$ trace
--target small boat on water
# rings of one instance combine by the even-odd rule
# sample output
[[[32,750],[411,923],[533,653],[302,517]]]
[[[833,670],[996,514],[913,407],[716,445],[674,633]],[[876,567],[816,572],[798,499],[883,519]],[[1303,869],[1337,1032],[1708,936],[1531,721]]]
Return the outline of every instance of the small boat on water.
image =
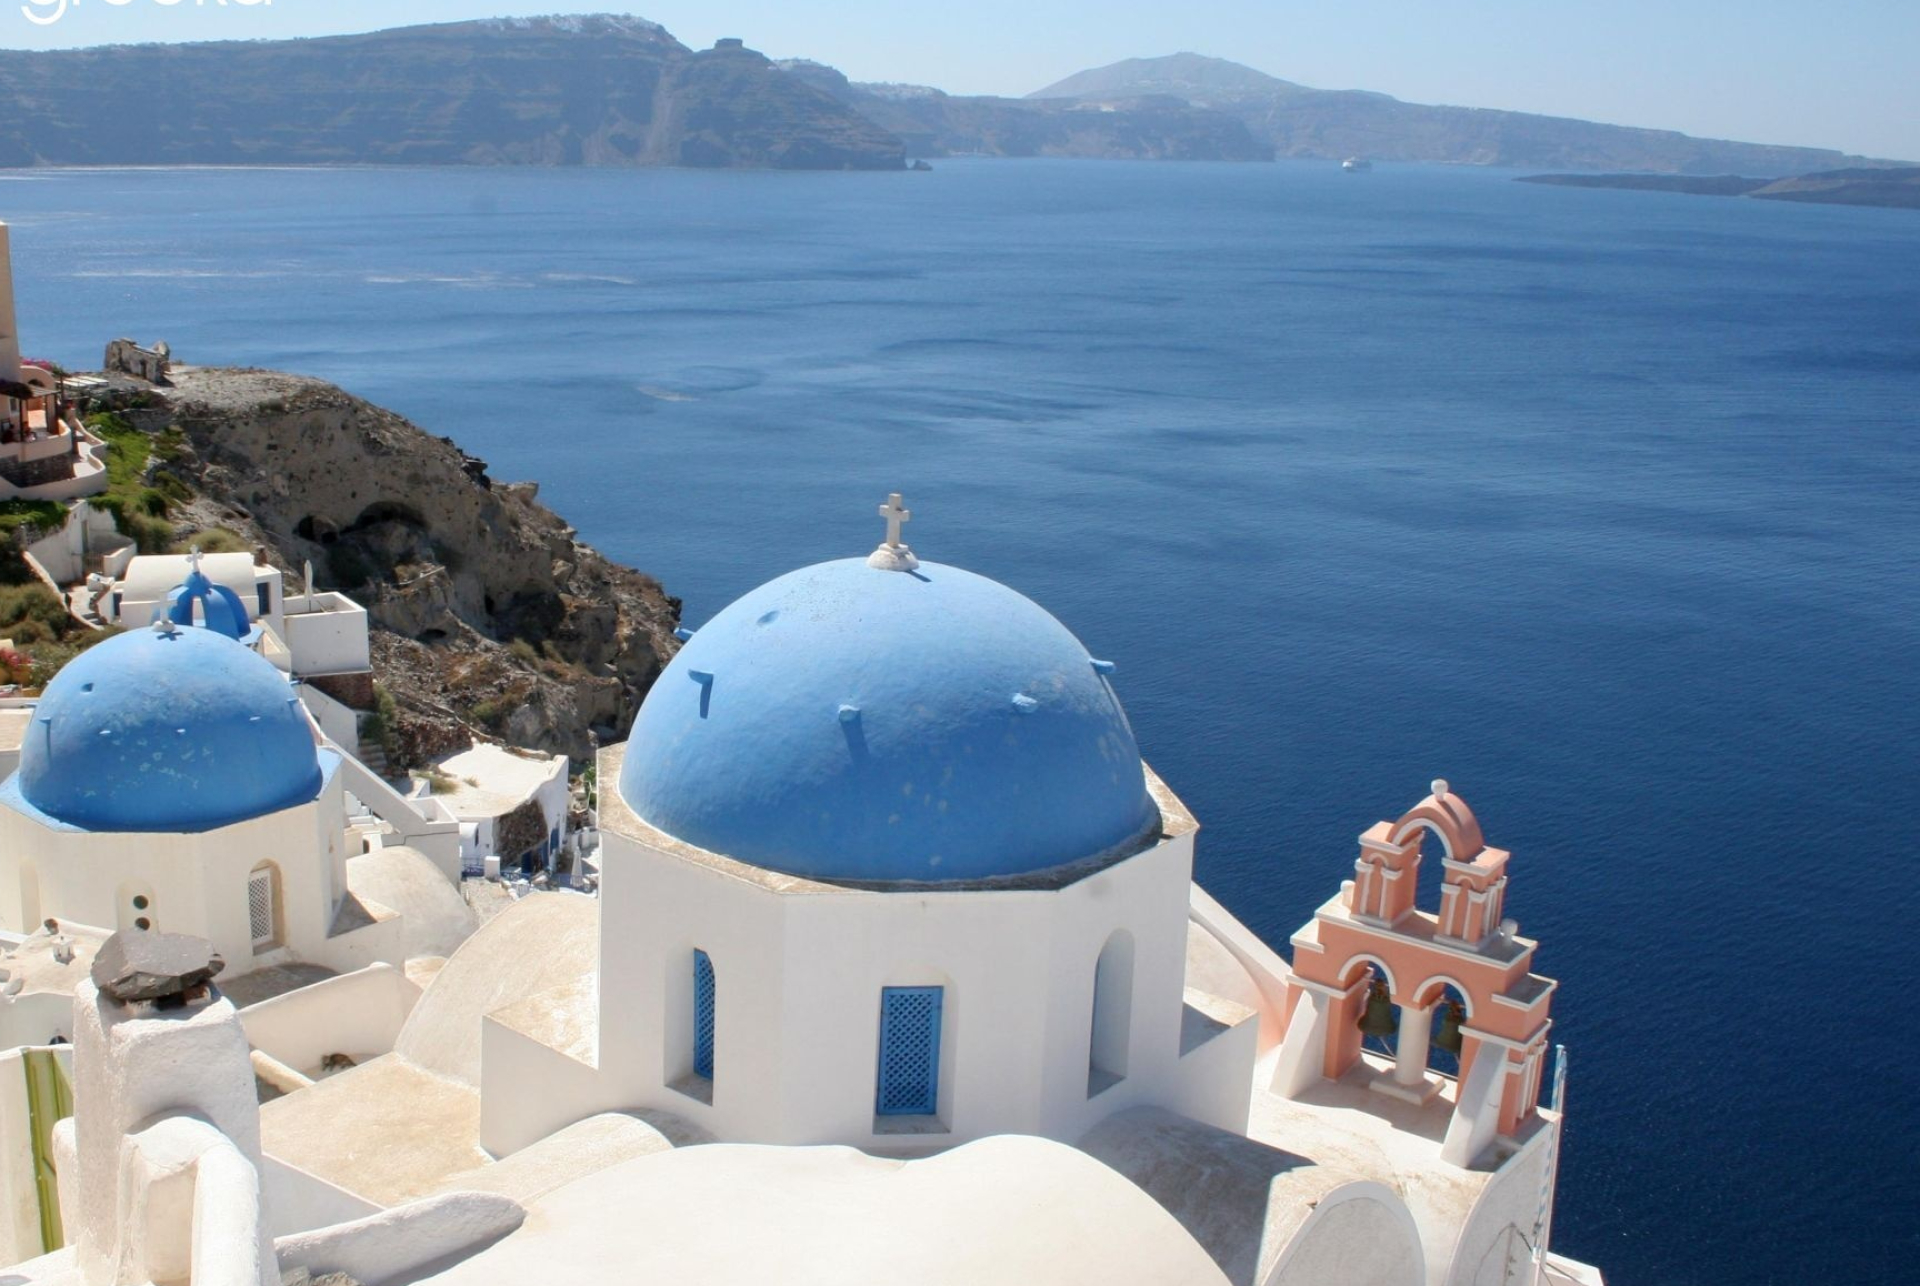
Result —
[[[1372,163],[1365,158],[1354,156],[1345,159],[1342,163],[1343,171],[1354,173],[1372,171]]]

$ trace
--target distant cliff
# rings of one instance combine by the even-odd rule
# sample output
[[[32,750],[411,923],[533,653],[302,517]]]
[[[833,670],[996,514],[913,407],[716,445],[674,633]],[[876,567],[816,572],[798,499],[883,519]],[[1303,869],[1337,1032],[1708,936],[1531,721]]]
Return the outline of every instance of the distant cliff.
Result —
[[[1428,162],[1583,171],[1620,170],[1697,175],[1736,173],[1792,175],[1868,162],[1837,151],[1701,139],[1670,131],[1635,128],[1502,110],[1410,104],[1376,92],[1319,90],[1284,81],[1229,61],[1189,53],[1158,58],[1134,59],[1078,74],[1032,94],[1028,101],[1089,104],[1154,94],[1236,118],[1279,156],[1336,159],[1354,155],[1385,161]]]
[[[655,24],[632,18],[594,17],[469,22],[312,40],[128,46],[49,52],[0,51],[0,166],[327,163],[755,166],[776,168],[899,169],[904,165],[901,142],[828,94],[777,70],[764,57],[731,41],[711,51],[693,53]]]
[[[172,387],[133,398],[126,413],[150,430],[174,427],[156,481],[176,495],[192,495],[168,517],[179,539],[264,547],[295,583],[310,562],[318,588],[340,588],[370,610],[375,677],[389,696],[384,740],[398,768],[464,743],[473,730],[519,744],[587,758],[595,741],[623,738],[640,701],[673,651],[679,605],[653,579],[611,562],[578,540],[573,528],[537,502],[533,485],[495,482],[484,464],[402,418],[319,380],[264,371],[174,367]]]
[[[46,52],[0,51],[0,166],[173,164],[514,164],[899,170],[908,154],[1256,161],[1285,157],[1433,162],[1579,171],[1795,175],[1874,162],[1829,150],[1765,146],[1507,111],[1404,103],[1381,93],[1311,89],[1226,60],[1190,54],[1135,59],[1080,73],[1025,98],[951,95],[930,87],[852,82],[832,67],[800,58],[776,64],[732,39],[695,53],[651,21],[603,16],[476,21],[298,41],[129,46]]]
[[[1708,178],[1650,174],[1557,174],[1525,176],[1518,181],[1559,186],[1659,191],[1694,195],[1751,197],[1755,199],[1912,209],[1920,209],[1920,167],[1874,167],[1815,172],[1782,179],[1723,176]]]
[[[980,155],[1011,157],[1068,157],[1110,159],[1272,161],[1275,149],[1235,115],[1199,107],[1167,94],[1137,93],[1097,102],[1049,101],[950,95],[930,87],[853,83],[836,69],[805,60],[790,60],[777,64],[794,76],[836,97],[845,105],[902,140],[913,156]]]

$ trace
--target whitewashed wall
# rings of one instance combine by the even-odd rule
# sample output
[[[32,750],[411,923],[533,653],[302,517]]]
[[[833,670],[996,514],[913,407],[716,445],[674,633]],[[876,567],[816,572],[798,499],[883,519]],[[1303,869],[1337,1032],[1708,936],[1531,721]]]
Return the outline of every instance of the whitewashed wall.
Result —
[[[30,931],[48,915],[114,930],[132,927],[137,917],[146,916],[154,929],[207,938],[226,961],[228,977],[283,959],[307,960],[338,969],[355,969],[379,959],[402,964],[398,922],[376,924],[350,935],[330,936],[340,899],[346,892],[343,807],[335,774],[331,770],[318,800],[223,828],[195,834],[93,833],[50,826],[10,806],[0,805],[0,919],[9,930]],[[248,877],[262,860],[278,867],[280,939],[273,949],[255,953],[249,922]],[[132,906],[135,894],[149,899],[145,910]]]
[[[370,668],[369,619],[365,609],[342,594],[326,592],[294,597],[279,629],[292,654],[294,673],[301,676],[365,672]],[[310,601],[314,610],[303,610]]]
[[[1072,1141],[1098,1120],[1130,1106],[1181,1103],[1210,1120],[1244,1120],[1252,1075],[1253,1032],[1222,1046],[1205,1069],[1181,1064],[1180,1044],[1192,845],[1191,824],[1153,847],[1061,888],[854,890],[797,880],[676,848],[618,807],[603,808],[601,1004],[597,1089],[580,1108],[639,1106],[674,1112],[726,1139],[798,1144],[831,1142],[894,1150],[941,1147],[992,1134],[1020,1132]],[[944,987],[939,1105],[933,1119],[875,1117],[881,993],[884,986]],[[1125,1078],[1090,1098],[1089,1073],[1095,973],[1101,950],[1118,929],[1133,935],[1134,957]],[[714,963],[716,996],[715,1076],[710,1084],[692,1077],[693,952],[698,947]],[[526,1131],[495,1111],[495,1098],[528,1095],[540,1085],[538,1050],[514,1048],[525,1078],[496,1079],[491,1064],[483,1086],[485,1110],[501,1129],[486,1145],[523,1142]],[[617,748],[601,762],[601,781],[618,781]],[[1221,1058],[1240,1063],[1237,1078],[1215,1065]]]
[[[343,1053],[360,1063],[389,1052],[422,990],[398,968],[381,962],[251,1005],[240,1012],[250,1045],[309,1077],[317,1074],[328,1054]]]

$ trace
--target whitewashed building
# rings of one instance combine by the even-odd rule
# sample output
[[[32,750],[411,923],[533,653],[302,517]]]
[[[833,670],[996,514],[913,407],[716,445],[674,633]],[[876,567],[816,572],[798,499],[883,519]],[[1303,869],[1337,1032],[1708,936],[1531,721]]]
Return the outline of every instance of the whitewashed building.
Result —
[[[1486,847],[1470,809],[1442,783],[1398,821],[1365,831],[1355,872],[1295,938],[1289,965],[1192,881],[1196,820],[1142,761],[1107,664],[1034,602],[981,576],[918,559],[900,540],[896,495],[886,542],[870,556],[807,567],[751,591],[692,637],[649,693],[628,742],[601,755],[602,896],[531,895],[469,937],[398,1013],[383,965],[278,997],[263,1022],[214,994],[147,1010],[79,985],[75,1120],[47,1137],[66,1247],[10,1270],[19,1283],[268,1283],[289,1272],[344,1273],[362,1283],[866,1282],[1303,1286],[1598,1286],[1599,1272],[1548,1251],[1561,1112],[1540,1102],[1552,991],[1506,913],[1510,854]],[[1437,910],[1413,905],[1426,837],[1439,837],[1448,892]],[[247,1062],[285,1093],[256,1109],[243,1092]],[[293,1066],[350,1047],[358,1066],[307,1076]],[[25,1192],[27,1169],[0,1164],[0,1182]],[[0,1094],[0,1137],[19,1116]]]
[[[52,369],[22,361],[12,279],[10,229],[0,222],[0,499],[69,500],[101,493],[109,486],[105,457],[106,445],[84,428],[65,399]]]
[[[246,646],[211,629],[168,624],[118,635],[83,653],[60,673],[31,713],[21,740],[19,769],[0,786],[0,928],[31,933],[47,916],[110,929],[159,929],[210,939],[236,972],[294,958],[348,970],[378,960],[398,961],[398,932],[349,895],[339,753],[321,744],[285,676]]]
[[[552,871],[569,837],[568,820],[571,800],[568,757],[476,742],[464,750],[437,759],[429,778],[434,806],[460,823],[462,868],[468,875],[485,873],[489,857],[501,871]]]
[[[371,703],[370,619],[365,608],[341,592],[313,590],[310,566],[304,593],[286,594],[284,573],[261,557],[243,552],[136,555],[124,540],[117,554],[106,558],[106,571],[89,575],[85,601],[102,622],[128,629],[145,627],[183,601],[189,605],[185,623],[205,625],[211,609],[222,632],[246,640],[279,669],[301,682],[300,696],[332,739],[358,753],[358,709]],[[52,535],[28,551],[56,584],[79,577],[94,516],[78,506],[65,531]]]

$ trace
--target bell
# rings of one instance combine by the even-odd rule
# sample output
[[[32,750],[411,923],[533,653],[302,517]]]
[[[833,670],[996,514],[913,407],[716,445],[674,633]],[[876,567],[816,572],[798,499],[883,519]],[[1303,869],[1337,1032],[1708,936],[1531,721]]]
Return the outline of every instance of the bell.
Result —
[[[1391,1000],[1388,989],[1384,983],[1376,981],[1371,986],[1365,1008],[1357,1023],[1364,1035],[1384,1039],[1392,1037],[1397,1032],[1397,1024],[1393,1015]]]
[[[1449,1002],[1439,1026],[1432,1039],[1433,1045],[1457,1057],[1463,1049],[1462,1026],[1465,1011],[1459,1002]]]

